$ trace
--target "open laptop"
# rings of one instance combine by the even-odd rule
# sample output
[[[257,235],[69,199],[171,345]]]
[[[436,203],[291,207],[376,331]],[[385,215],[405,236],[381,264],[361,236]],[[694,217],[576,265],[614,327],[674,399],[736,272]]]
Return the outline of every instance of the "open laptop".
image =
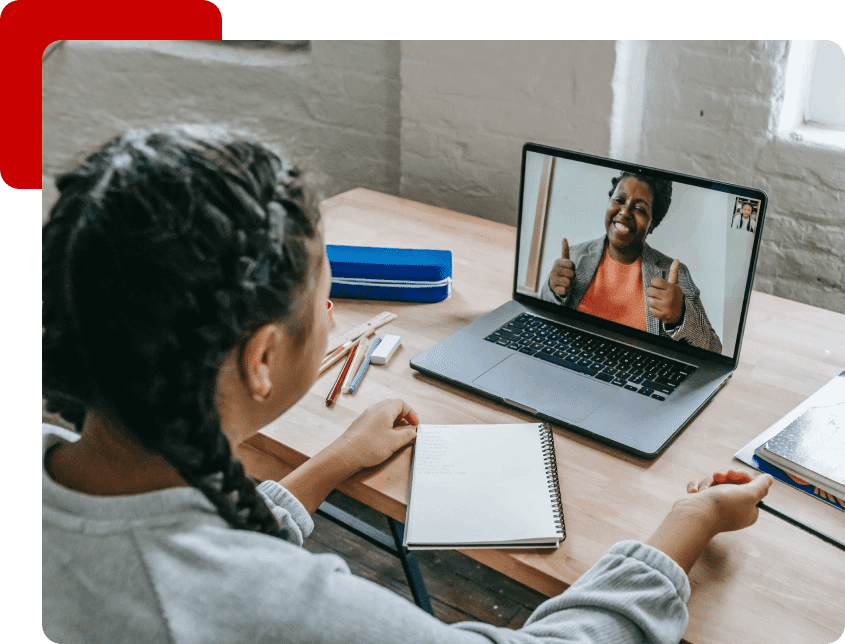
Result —
[[[730,377],[737,366],[767,203],[764,191],[529,143],[523,147],[516,255],[512,300],[413,358],[410,367],[645,458],[656,457]]]

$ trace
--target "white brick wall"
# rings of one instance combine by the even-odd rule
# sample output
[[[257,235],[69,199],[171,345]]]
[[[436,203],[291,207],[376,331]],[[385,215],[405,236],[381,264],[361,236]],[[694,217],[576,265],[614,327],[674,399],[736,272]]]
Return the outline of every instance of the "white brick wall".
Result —
[[[142,47],[67,42],[49,57],[43,68],[43,174],[45,178],[45,205],[50,205],[50,178],[73,164],[73,160],[126,128],[178,122],[210,122],[246,129],[264,140],[289,149],[316,176],[325,197],[360,186],[395,194],[399,189],[399,45],[395,42],[313,42],[311,52],[278,53],[275,63],[267,52],[240,56],[243,61],[255,56],[255,65],[209,57],[202,48],[216,45],[172,43],[162,51]]]
[[[845,151],[778,139],[771,132],[780,103],[787,46],[786,42],[651,42],[647,56],[648,86],[645,97],[642,145],[637,160],[642,163],[764,189],[770,198],[759,259],[755,289],[845,313]]]
[[[613,97],[610,84],[615,59],[614,42],[402,42],[401,74],[402,162],[401,196],[512,224],[516,223],[522,145],[528,140],[598,154],[606,154],[610,143],[610,120]]]
[[[771,133],[782,89],[786,42],[637,42],[633,79],[645,78],[643,88],[620,101],[611,83],[617,62],[615,42],[313,42],[309,53],[293,53],[288,58],[222,61],[203,55],[202,50],[158,52],[148,49],[68,43],[54,52],[43,66],[43,169],[46,207],[55,199],[49,180],[85,151],[128,127],[185,121],[208,121],[249,129],[262,138],[289,147],[321,180],[325,197],[359,185],[507,223],[515,223],[521,146],[526,140],[608,156],[613,135],[625,159],[767,190],[770,200],[755,289],[845,313],[845,152],[777,138]],[[642,113],[641,137],[624,138],[634,130],[620,115],[611,123],[614,101]]]

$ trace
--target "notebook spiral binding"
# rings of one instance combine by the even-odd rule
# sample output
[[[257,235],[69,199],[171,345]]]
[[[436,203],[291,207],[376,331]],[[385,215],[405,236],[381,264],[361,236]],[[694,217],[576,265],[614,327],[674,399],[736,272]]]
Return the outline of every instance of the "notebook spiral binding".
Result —
[[[561,531],[562,535],[561,540],[565,540],[566,534],[559,477],[557,469],[557,462],[552,429],[548,424],[543,423],[541,429],[542,434],[541,439],[546,470],[549,483],[549,489],[555,508],[554,512],[556,525]]]

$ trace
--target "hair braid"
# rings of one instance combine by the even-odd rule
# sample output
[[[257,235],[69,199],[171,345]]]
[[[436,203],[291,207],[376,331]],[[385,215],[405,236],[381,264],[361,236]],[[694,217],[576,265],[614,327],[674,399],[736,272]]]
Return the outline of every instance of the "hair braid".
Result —
[[[319,212],[295,170],[265,148],[242,137],[182,128],[172,131],[132,132],[112,140],[74,171],[57,179],[60,196],[43,231],[43,389],[50,411],[57,411],[79,427],[86,409],[94,408],[113,414],[142,445],[163,455],[188,483],[202,491],[232,527],[286,536],[234,454],[221,426],[216,403],[216,379],[221,364],[232,351],[241,352],[250,335],[266,323],[282,321],[295,333],[304,330],[298,301],[309,293],[315,280],[315,254],[307,242],[318,237]]]
[[[155,447],[180,473],[193,486],[199,489],[217,508],[220,515],[233,527],[258,531],[283,538],[287,536],[257,492],[254,484],[247,476],[242,465],[233,455],[229,441],[220,429],[220,420],[213,394],[218,369],[238,335],[236,326],[229,327],[229,334],[218,330],[226,327],[222,325],[197,328],[194,341],[181,341],[182,345],[190,346],[206,357],[204,363],[198,367],[194,358],[183,356],[175,378],[161,383],[158,389],[162,398],[160,408],[168,408],[167,398],[176,396],[175,407],[181,410],[179,416],[150,420],[164,423],[160,444]]]

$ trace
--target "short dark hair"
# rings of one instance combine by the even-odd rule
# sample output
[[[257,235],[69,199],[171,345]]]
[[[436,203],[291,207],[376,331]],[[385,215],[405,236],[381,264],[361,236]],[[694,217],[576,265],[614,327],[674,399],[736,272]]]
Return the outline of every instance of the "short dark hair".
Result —
[[[313,289],[318,264],[319,210],[297,171],[270,150],[244,137],[206,128],[133,131],[112,140],[74,170],[56,179],[60,195],[42,232],[42,296],[43,302],[42,383],[48,411],[56,411],[79,427],[88,409],[113,415],[144,448],[163,455],[189,484],[203,492],[230,526],[284,537],[285,533],[243,469],[222,430],[216,402],[216,378],[221,364],[232,351],[241,351],[247,338],[264,324],[280,321],[297,328],[301,322],[302,298]]]
[[[668,211],[671,203],[672,195],[672,182],[644,173],[624,171],[617,177],[611,179],[612,187],[608,195],[612,196],[618,183],[623,179],[630,177],[647,184],[650,188],[653,196],[652,211],[652,230],[661,223]]]

